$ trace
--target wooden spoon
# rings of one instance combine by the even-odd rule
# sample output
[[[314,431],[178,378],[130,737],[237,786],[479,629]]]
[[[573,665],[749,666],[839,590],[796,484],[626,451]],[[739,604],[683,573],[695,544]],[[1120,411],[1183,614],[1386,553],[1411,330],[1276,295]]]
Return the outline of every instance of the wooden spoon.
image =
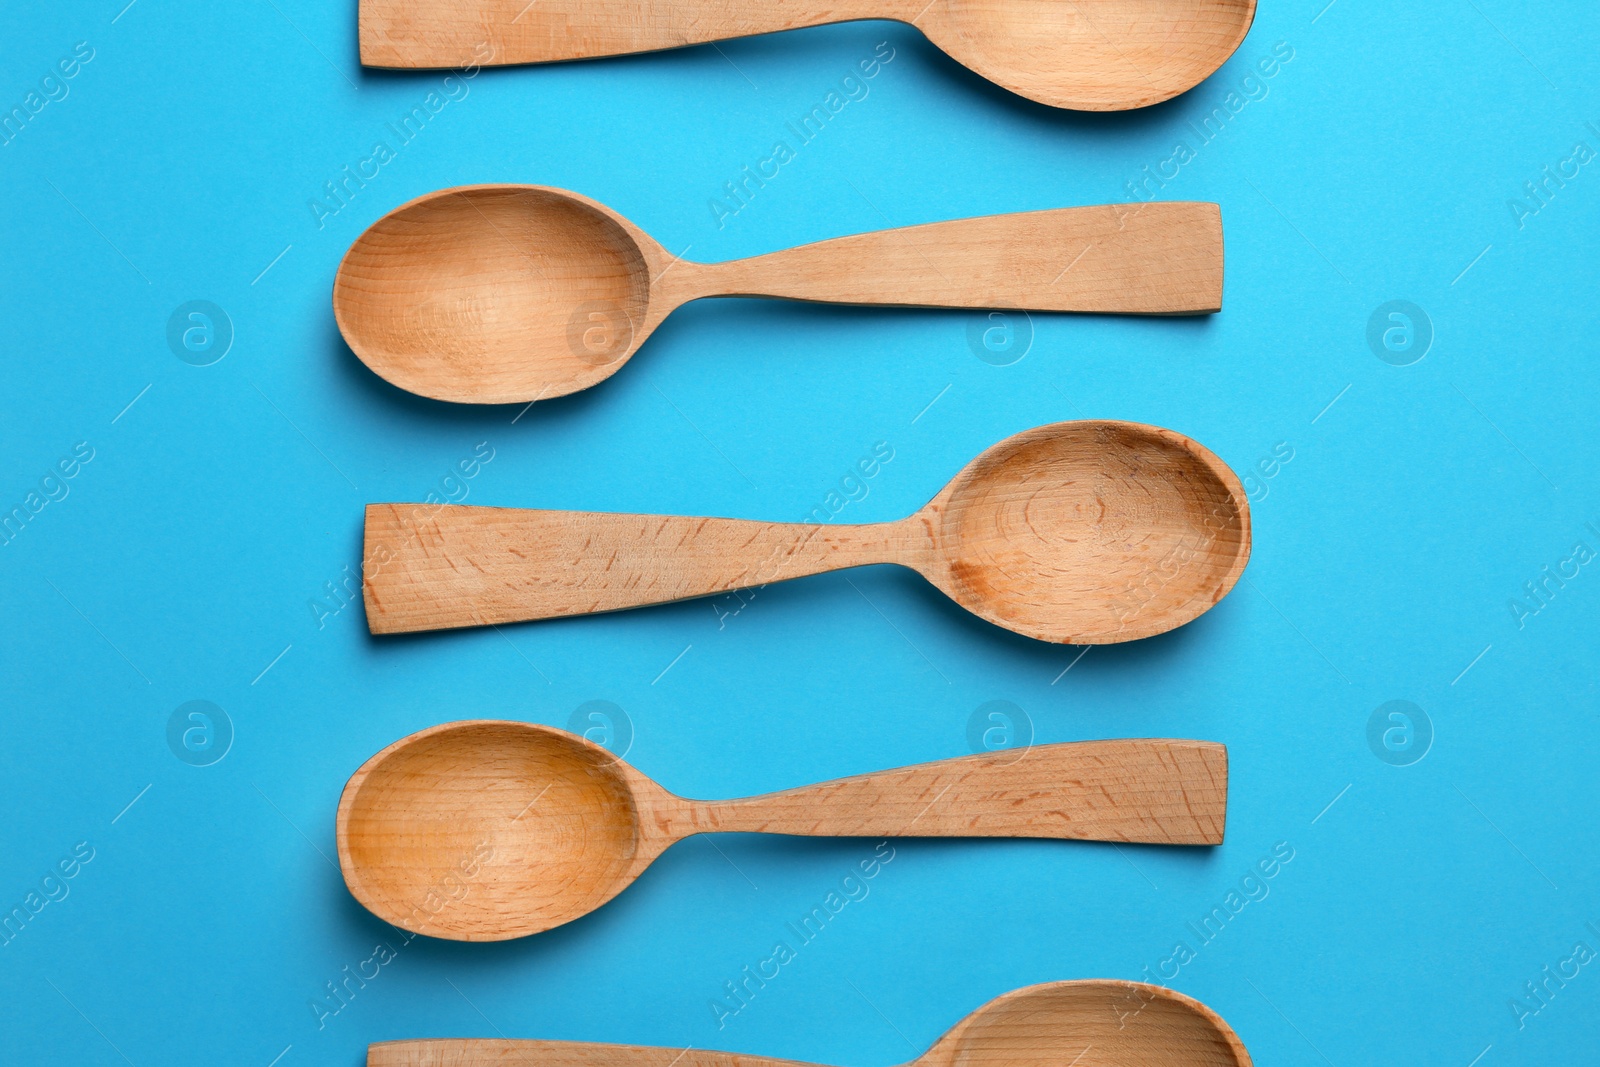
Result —
[[[1113,980],[1079,980],[1034,985],[1007,993],[972,1012],[906,1067],[1249,1067],[1252,1061],[1239,1038],[1222,1018],[1201,1002],[1159,985]],[[382,1042],[369,1045],[367,1067],[705,1067],[814,1067],[801,1062],[716,1051],[570,1042],[493,1039],[436,1039]]]
[[[1072,644],[1103,644],[1149,637],[1191,621],[1229,593],[1247,563],[1251,540],[1247,496],[1233,471],[1199,443],[1169,430],[1127,422],[1083,421],[1048,424],[1013,436],[987,449],[919,511],[901,521],[866,525],[802,525],[728,519],[432,505],[374,504],[366,507],[363,590],[368,626],[374,634],[481,625],[609,611],[724,592],[854,566],[893,562],[915,569],[957,603],[992,623],[1041,640]]]
[[[352,244],[339,268],[332,297],[336,319],[349,346],[373,371],[401,388],[436,399],[480,403],[524,403],[586,389],[616,372],[674,308],[690,300],[717,295],[766,296],[835,303],[1161,314],[1205,313],[1219,310],[1224,269],[1220,209],[1212,203],[1169,202],[1073,208],[964,219],[838,238],[743,260],[706,264],[677,259],[631,222],[600,203],[564,190],[528,185],[478,185],[441,190],[416,199],[377,220]]]
[[[1223,838],[1227,789],[1227,751],[1221,744],[1182,740],[1114,740],[1045,745],[986,753],[848,778],[743,800],[693,801],[671,794],[602,747],[553,727],[511,721],[473,720],[434,726],[399,740],[368,760],[348,781],[337,812],[337,842],[341,868],[351,893],[379,918],[415,933],[466,941],[502,940],[537,933],[581,917],[617,895],[672,843],[697,833],[742,831],[812,836],[1044,837],[1169,844],[1219,844]]]
[[[1252,24],[1256,0],[853,0],[789,0],[742,4],[716,0],[361,0],[359,11],[360,55],[364,65],[395,68],[440,68],[548,62],[644,52],[823,24],[863,19],[890,19],[917,26],[934,44],[964,66],[1008,90],[1050,106],[1091,111],[1121,110],[1146,106],[1172,97],[1202,82],[1234,53]]]

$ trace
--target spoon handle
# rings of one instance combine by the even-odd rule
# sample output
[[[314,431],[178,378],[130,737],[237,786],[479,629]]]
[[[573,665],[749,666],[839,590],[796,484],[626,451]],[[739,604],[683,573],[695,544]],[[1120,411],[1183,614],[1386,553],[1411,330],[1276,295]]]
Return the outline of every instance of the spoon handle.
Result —
[[[516,1064],[531,1067],[711,1067],[816,1067],[809,1064],[760,1056],[704,1050],[561,1041],[497,1039],[424,1039],[381,1042],[369,1045],[367,1067],[509,1067]]]
[[[437,68],[546,62],[638,53],[836,22],[870,18],[914,17],[917,9],[904,3],[881,0],[788,0],[760,3],[731,3],[726,0],[541,0],[536,5],[523,0],[455,0],[449,3],[420,3],[416,0],[361,0],[359,7],[360,54],[363,65],[394,68]]]
[[[1227,757],[1225,745],[1201,741],[1156,739],[1076,742],[1003,750],[852,777],[747,799],[721,802],[688,802],[691,825],[682,832],[741,831],[815,836],[1036,837],[1169,844],[1219,844],[1223,838],[1227,797]]]
[[[363,589],[368,625],[375,634],[483,625],[611,611],[741,589],[835,569],[915,558],[928,544],[928,533],[916,522],[847,526],[792,524],[713,518],[434,505],[374,504],[366,507]]]
[[[1223,249],[1220,210],[1216,203],[1162,202],[1070,208],[955,220],[841,237],[744,260],[698,265],[690,282],[705,294],[767,296],[837,303],[1114,313],[1185,314],[1216,312],[1222,307]]]

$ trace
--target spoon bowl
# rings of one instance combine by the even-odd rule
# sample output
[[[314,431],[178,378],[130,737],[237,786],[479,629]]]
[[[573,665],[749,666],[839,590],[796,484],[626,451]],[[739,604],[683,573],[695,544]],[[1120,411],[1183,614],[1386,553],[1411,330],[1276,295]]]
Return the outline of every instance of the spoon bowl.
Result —
[[[522,919],[506,935],[517,936],[565,923],[605,903],[628,883],[640,841],[635,790],[628,768],[604,749],[564,731],[518,723],[473,720],[421,732],[381,751],[349,782],[337,816],[341,863],[353,894],[372,912],[412,929],[428,921],[439,930],[468,936],[514,910]],[[548,890],[529,894],[530,881]]]
[[[333,290],[334,315],[351,350],[374,372],[409,392],[453,402],[520,403],[561,396],[593,385],[615,373],[675,308],[690,300],[716,295],[770,296],[841,303],[1014,308],[1115,313],[1192,314],[1220,309],[1222,278],[1221,220],[1217,205],[1178,202],[1063,209],[955,220],[839,238],[743,260],[703,265],[672,256],[632,222],[596,201],[558,188],[505,184],[456,187],[427,194],[380,217],[352,244],[339,267]]]
[[[470,720],[427,728],[384,748],[352,775],[341,797],[335,824],[340,866],[353,896],[383,920],[420,934],[466,941],[500,940],[533,934],[574,920],[617,896],[671,843],[700,832],[743,831],[829,836],[973,836],[1046,837],[1193,845],[1221,843],[1226,814],[1227,756],[1222,745],[1185,740],[1125,740],[1046,745],[982,754],[848,778],[754,798],[700,802],[673,795],[599,745],[557,728],[517,722]]]
[[[1251,1058],[1237,1035],[1216,1012],[1195,999],[1161,986],[1118,980],[1083,980],[1037,984],[1002,995],[969,1014],[906,1067],[1218,1067],[1251,1067]],[[686,1067],[813,1067],[793,1061],[691,1048],[682,1050],[572,1042],[499,1039],[437,1039],[384,1042],[369,1046],[368,1067],[500,1067],[511,1062],[548,1067],[662,1067],[670,1062]]]
[[[1252,25],[1256,0],[1108,0],[1091,3],[1063,3],[1058,0],[944,0],[930,5],[916,23],[936,46],[979,75],[1017,94],[1054,107],[1090,111],[1108,111],[1142,107],[1168,100],[1205,80],[1234,53]]]
[[[940,562],[923,572],[961,606],[998,625],[1048,641],[1070,632],[1072,643],[1101,643],[1148,637],[1191,621],[1231,590],[1249,557],[1248,499],[1235,475],[1219,458],[1187,437],[1154,427],[1113,421],[1054,424],[1013,436],[981,453],[926,510],[939,514]]]
[[[1017,990],[995,999],[967,1016],[915,1062],[920,1067],[1059,1067],[1070,1062],[1078,1067],[1143,1067],[1158,1064],[1174,1067],[1250,1067],[1249,1055],[1235,1033],[1215,1012],[1196,1000],[1160,986],[1122,981],[1050,982]]]
[[[572,193],[538,187],[478,186],[421,197],[379,219],[352,245],[338,271],[333,302],[336,319],[351,349],[376,373],[403,389],[441,399],[465,402],[517,392],[526,382],[541,382],[547,397],[573,392],[609,377],[656,325],[647,321],[653,260],[663,255],[655,242],[601,205]]]

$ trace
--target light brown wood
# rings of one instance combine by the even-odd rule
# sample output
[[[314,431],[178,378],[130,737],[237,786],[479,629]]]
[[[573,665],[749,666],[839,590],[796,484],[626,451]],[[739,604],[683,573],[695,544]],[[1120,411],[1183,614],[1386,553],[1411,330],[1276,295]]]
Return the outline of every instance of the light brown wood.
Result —
[[[973,1011],[907,1067],[1251,1067],[1252,1062],[1242,1042],[1223,1019],[1201,1002],[1159,985],[1114,980],[1083,980],[1039,984],[1010,992]],[[814,1067],[803,1062],[719,1051],[553,1041],[493,1039],[429,1039],[370,1044],[367,1067],[757,1067]]]
[[[381,919],[417,933],[458,940],[500,940],[537,933],[584,915],[624,890],[671,843],[701,832],[758,832],[808,836],[1031,837],[1210,846],[1223,840],[1227,795],[1227,754],[1221,744],[1184,740],[1109,740],[1045,745],[987,753],[863,775],[746,799],[697,802],[672,794],[600,746],[557,728],[511,721],[469,720],[424,729],[389,746],[366,762],[349,780],[341,798],[335,827],[341,868],[352,895]]]
[[[1252,26],[1256,0],[932,0],[761,0],[739,3],[728,0],[454,0],[361,0],[359,17],[360,57],[364,65],[395,68],[440,68],[558,61],[645,52],[822,24],[862,19],[890,19],[914,25],[953,59],[1008,90],[1050,106],[1089,111],[1124,110],[1160,102],[1199,84],[1232,55]]]
[[[378,219],[351,246],[339,268],[332,297],[336,319],[349,346],[373,371],[403,389],[444,401],[522,404],[584,389],[614,374],[672,311],[689,300],[718,295],[769,296],[821,302],[1109,313],[1182,314],[1215,312],[1222,306],[1223,248],[1220,209],[1213,203],[1176,202],[1082,207],[963,219],[842,237],[743,260],[706,264],[677,259],[627,219],[595,201],[564,190],[529,185],[481,185],[448,189],[422,196]]]
[[[1167,631],[1202,614],[1231,590],[1248,560],[1251,542],[1248,498],[1234,473],[1216,455],[1180,433],[1134,423],[1090,420],[1046,425],[1015,435],[986,450],[918,512],[898,522],[864,525],[805,525],[726,519],[433,505],[371,504],[366,511],[363,588],[368,625],[373,633],[393,633],[569,616],[681,600],[863,564],[896,563],[915,569],[959,604],[995,624],[1047,642],[1097,644],[1134,640]]]

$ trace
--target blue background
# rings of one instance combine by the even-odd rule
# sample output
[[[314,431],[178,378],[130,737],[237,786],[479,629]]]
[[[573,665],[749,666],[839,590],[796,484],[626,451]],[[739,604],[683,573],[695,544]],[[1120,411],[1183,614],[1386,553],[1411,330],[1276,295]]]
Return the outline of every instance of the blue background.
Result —
[[[309,203],[445,77],[360,70],[353,5],[292,0],[13,5],[0,17],[7,110],[83,40],[95,55],[0,153],[4,231],[0,510],[17,506],[79,441],[95,454],[0,552],[5,613],[0,906],[16,907],[80,841],[95,855],[0,951],[0,1055],[13,1062],[356,1065],[372,1039],[508,1035],[718,1048],[862,1067],[909,1060],[972,1008],[1027,982],[1155,974],[1180,940],[1195,953],[1168,982],[1218,1009],[1262,1064],[1540,1064],[1594,1048],[1600,964],[1515,1013],[1511,1001],[1582,942],[1600,949],[1600,862],[1595,846],[1597,566],[1582,567],[1534,613],[1511,602],[1582,541],[1600,551],[1593,238],[1600,218],[1600,166],[1592,162],[1521,219],[1508,203],[1581,142],[1600,150],[1600,18],[1590,2],[1267,0],[1240,51],[1214,78],[1174,102],[1129,115],[1061,114],[990,87],[896,23],[857,23],[625,60],[483,72],[321,227]],[[1192,434],[1246,475],[1282,442],[1294,458],[1252,482],[1257,547],[1243,582],[1215,610],[1172,635],[1088,652],[1032,642],[975,621],[910,572],[884,567],[770,587],[754,597],[491,630],[374,640],[357,603],[333,613],[312,605],[358,566],[363,503],[422,500],[483,441],[495,456],[467,485],[469,503],[799,519],[881,440],[895,455],[836,522],[891,520],[916,509],[981,448],[1030,425],[1080,416],[1137,419]],[[674,848],[612,905],[555,933],[493,946],[415,940],[322,1026],[311,1002],[395,934],[351,900],[333,863],[333,809],[345,779],[372,752],[409,731],[458,717],[508,717],[561,725],[590,700],[615,703],[632,727],[628,760],[680,794],[723,798],[968,752],[969,720],[993,700],[1042,742],[1130,735],[1223,740],[1233,759],[1227,844],[1201,851],[1047,842],[901,842],[870,888],[720,1029],[710,1003],[873,848],[874,842],[701,837]],[[512,180],[570,187],[616,207],[674,251],[713,261],[893,224],[1120,200],[1181,141],[1196,153],[1160,196],[1221,202],[1228,240],[1225,310],[1203,321],[1033,316],[1031,349],[1007,367],[978,358],[971,314],[711,300],[680,310],[612,381],[533,409],[450,406],[407,396],[368,373],[340,341],[328,302],[338,258],[369,222],[405,200],[448,184]],[[884,40],[895,57],[810,145],[721,227],[709,202]],[[191,299],[222,306],[235,335],[219,363],[190,366],[166,344],[168,316]],[[167,719],[191,699],[222,707],[235,735],[224,759],[196,768],[168,748]],[[1420,306],[1435,335],[1422,361],[1394,367],[1367,343],[1368,318],[1391,299]],[[1431,721],[1432,749],[1408,767],[1367,736],[1375,708],[1409,700]],[[1189,929],[1281,841],[1295,857],[1208,945]],[[1294,53],[1207,145],[1193,130],[1281,41]]]

